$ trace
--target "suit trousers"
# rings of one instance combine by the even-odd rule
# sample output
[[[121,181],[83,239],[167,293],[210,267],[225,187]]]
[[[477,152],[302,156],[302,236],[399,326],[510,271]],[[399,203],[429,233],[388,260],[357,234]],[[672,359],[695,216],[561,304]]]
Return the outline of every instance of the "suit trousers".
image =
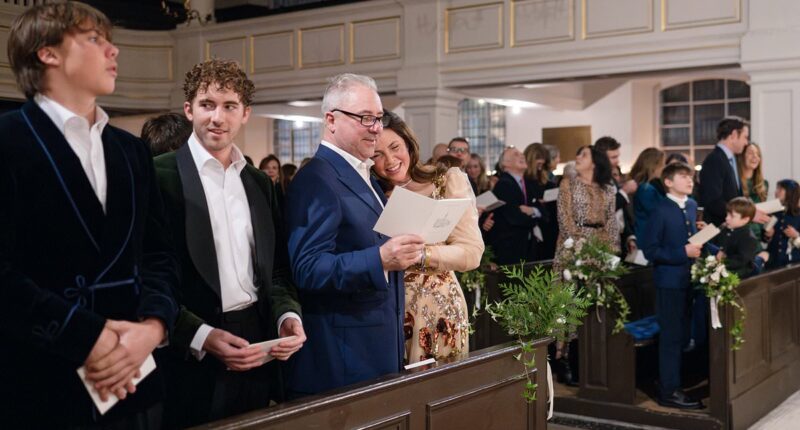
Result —
[[[656,288],[657,292],[656,311],[658,322],[660,326],[659,347],[659,370],[660,392],[662,396],[667,396],[681,387],[681,371],[682,349],[686,341],[688,325],[691,321],[690,312],[693,296],[689,288],[678,289]]]

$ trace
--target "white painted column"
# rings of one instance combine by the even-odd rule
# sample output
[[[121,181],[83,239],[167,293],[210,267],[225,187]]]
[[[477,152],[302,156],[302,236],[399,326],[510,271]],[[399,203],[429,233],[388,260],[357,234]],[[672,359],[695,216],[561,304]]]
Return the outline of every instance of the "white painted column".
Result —
[[[425,0],[399,0],[404,9],[403,24],[404,63],[397,75],[397,96],[403,100],[404,118],[417,136],[420,145],[421,159],[425,160],[430,156],[433,146],[438,143],[446,143],[457,135],[458,103],[464,96],[443,88],[440,81],[441,77],[439,67],[444,28],[440,2]]]
[[[768,2],[751,1],[749,9],[750,29],[741,41],[741,65],[751,78],[751,116],[752,122],[751,139],[762,147],[764,174],[770,183],[772,193],[776,181],[787,178],[800,179],[800,51],[796,48],[800,37],[800,4],[793,0],[776,0]]]

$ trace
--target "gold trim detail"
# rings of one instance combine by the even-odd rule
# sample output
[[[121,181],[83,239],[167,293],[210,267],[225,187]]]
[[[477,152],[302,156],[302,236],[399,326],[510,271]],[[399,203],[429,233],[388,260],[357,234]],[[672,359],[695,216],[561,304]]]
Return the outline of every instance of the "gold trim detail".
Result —
[[[312,27],[298,29],[298,68],[303,69],[312,68],[341,65],[345,64],[344,49],[345,49],[344,42],[345,24],[343,23],[336,24]],[[333,29],[338,27],[339,33],[339,59],[331,61],[325,61],[307,64],[304,64],[303,59],[303,37],[304,33],[309,33],[322,30]]]
[[[509,47],[518,47],[542,44],[554,42],[571,41],[575,41],[574,20],[574,0],[567,0],[569,13],[568,22],[568,36],[560,36],[548,37],[537,39],[531,39],[519,42],[517,42],[516,35],[516,8],[518,4],[531,2],[531,0],[511,0],[510,9],[510,26]]]
[[[503,32],[504,28],[503,22],[504,16],[504,3],[500,2],[495,2],[491,3],[486,3],[449,8],[445,10],[445,21],[444,36],[445,54],[485,50],[503,48],[504,44]],[[451,34],[450,29],[450,14],[454,11],[460,11],[472,9],[486,8],[490,6],[495,6],[498,10],[498,27],[497,42],[490,44],[478,45],[469,47],[453,49],[450,46],[450,38]]]
[[[250,73],[253,74],[270,72],[292,70],[295,68],[294,53],[295,53],[294,46],[294,30],[287,30],[289,31],[284,31],[251,35],[249,38],[250,42]],[[289,35],[289,65],[274,66],[257,68],[255,66],[255,40],[258,38],[276,38],[280,36],[286,36]]]
[[[401,58],[401,16],[393,16],[389,17],[354,21],[349,24],[349,60],[350,64],[356,64]],[[358,60],[355,55],[355,50],[354,41],[356,26],[362,24],[366,24],[384,22],[390,22],[394,20],[395,28],[395,53],[393,54],[384,55],[369,57],[362,57]]]
[[[661,30],[664,31],[711,26],[724,24],[739,23],[741,22],[742,13],[741,15],[742,5],[741,0],[732,0],[735,5],[735,10],[734,17],[704,20],[690,21],[678,24],[671,24],[667,22],[668,8],[667,4],[669,0],[661,0]]]
[[[158,49],[166,51],[168,62],[167,72],[168,76],[167,78],[145,78],[127,77],[119,76],[116,80],[117,82],[136,83],[174,83],[174,47],[170,45],[141,45],[120,43],[115,45],[120,49],[124,47],[128,48],[144,50],[153,49]]]
[[[581,0],[581,38],[585,40],[590,39],[617,36],[653,32],[654,26],[653,5],[652,0],[645,0],[648,8],[648,24],[643,27],[636,27],[624,29],[604,31],[592,33],[588,33],[588,0]]]
[[[10,62],[8,61],[8,57],[7,55],[0,57],[0,67],[2,67],[10,69]],[[10,37],[10,26],[2,25],[0,23],[0,31],[1,31],[5,30],[8,34]]]
[[[242,61],[246,64],[239,64],[243,69],[247,70],[247,61],[246,42],[247,36],[236,36],[238,37],[225,38],[221,39],[207,40],[205,46],[205,62],[211,59],[210,51],[211,49],[211,44],[234,41],[241,41],[242,57]]]

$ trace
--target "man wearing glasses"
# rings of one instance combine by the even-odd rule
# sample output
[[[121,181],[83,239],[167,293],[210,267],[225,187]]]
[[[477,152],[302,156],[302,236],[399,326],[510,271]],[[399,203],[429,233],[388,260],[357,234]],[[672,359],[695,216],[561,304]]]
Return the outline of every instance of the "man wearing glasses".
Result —
[[[470,152],[469,143],[466,137],[455,137],[449,142],[448,147],[448,154],[454,157],[459,159],[461,162],[461,169],[464,170],[470,158]]]
[[[304,313],[304,326],[308,339],[304,347],[288,362],[287,381],[290,398],[313,394],[399,371],[402,364],[404,343],[403,326],[404,305],[403,270],[421,260],[424,242],[417,235],[401,235],[390,239],[372,230],[383,209],[386,198],[370,173],[376,142],[388,117],[383,117],[383,110],[374,79],[356,74],[343,74],[332,78],[323,96],[324,134],[320,147],[310,162],[298,172],[288,188],[286,214],[289,236],[290,261]]]

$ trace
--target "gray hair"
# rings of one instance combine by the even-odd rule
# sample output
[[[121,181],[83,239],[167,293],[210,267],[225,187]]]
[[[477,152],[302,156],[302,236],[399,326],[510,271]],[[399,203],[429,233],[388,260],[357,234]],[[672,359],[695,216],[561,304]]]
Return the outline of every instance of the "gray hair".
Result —
[[[343,73],[329,79],[322,101],[321,110],[323,115],[341,105],[342,101],[348,94],[348,90],[355,86],[363,86],[371,89],[377,93],[377,85],[372,77],[350,73]]]

